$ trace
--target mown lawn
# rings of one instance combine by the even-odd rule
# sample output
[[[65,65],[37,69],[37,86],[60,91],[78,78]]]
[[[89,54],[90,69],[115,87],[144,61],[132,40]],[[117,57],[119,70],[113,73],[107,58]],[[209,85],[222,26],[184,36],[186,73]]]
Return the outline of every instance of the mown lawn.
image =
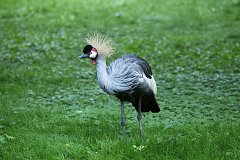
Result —
[[[55,0],[47,1],[37,0],[33,1],[27,0],[16,1],[12,0],[0,0],[0,159],[8,160],[17,159],[69,159],[170,159],[181,160],[190,159],[240,159],[240,0],[203,0],[199,1],[191,0],[161,0],[147,1],[143,0],[115,1],[108,0],[104,1]],[[115,40],[117,48],[116,54],[108,59],[108,63],[120,56],[127,53],[134,53],[146,59],[152,67],[158,87],[157,100],[161,107],[161,112],[157,114],[145,113],[143,119],[143,143],[139,138],[137,121],[135,109],[130,104],[126,106],[127,129],[126,143],[122,139],[120,116],[120,101],[104,93],[97,84],[95,67],[90,62],[78,58],[85,44],[83,40],[86,34],[93,31],[98,31],[110,36]]]

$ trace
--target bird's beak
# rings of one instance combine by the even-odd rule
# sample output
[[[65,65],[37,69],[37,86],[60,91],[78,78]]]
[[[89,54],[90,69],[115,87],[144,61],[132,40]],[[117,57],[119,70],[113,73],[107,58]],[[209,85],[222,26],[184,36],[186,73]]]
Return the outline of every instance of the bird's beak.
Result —
[[[83,54],[80,56],[78,57],[81,58],[89,58],[89,54],[90,55],[88,52],[87,54]]]

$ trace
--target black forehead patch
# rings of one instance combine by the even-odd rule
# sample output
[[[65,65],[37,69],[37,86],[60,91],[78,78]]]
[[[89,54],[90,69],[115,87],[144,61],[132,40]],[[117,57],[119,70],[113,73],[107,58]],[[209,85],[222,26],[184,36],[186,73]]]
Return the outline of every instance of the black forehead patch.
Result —
[[[90,45],[86,45],[83,50],[83,52],[84,54],[89,53],[92,49],[93,47]]]

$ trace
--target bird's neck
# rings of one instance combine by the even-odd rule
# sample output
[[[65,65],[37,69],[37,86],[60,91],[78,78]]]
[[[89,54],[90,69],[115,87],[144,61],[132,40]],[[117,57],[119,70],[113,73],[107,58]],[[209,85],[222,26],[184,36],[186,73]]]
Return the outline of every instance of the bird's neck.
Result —
[[[110,94],[113,94],[111,90],[111,85],[110,81],[111,82],[108,74],[107,71],[106,58],[100,55],[99,54],[96,60],[96,66],[98,81],[101,88],[106,92]]]

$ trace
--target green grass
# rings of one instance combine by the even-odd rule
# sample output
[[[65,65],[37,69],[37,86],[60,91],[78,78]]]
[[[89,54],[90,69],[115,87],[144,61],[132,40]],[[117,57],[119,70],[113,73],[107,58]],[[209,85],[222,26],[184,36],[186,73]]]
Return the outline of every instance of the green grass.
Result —
[[[28,1],[0,0],[0,159],[105,159],[227,159],[240,159],[240,0],[204,0],[200,1],[190,0],[184,0],[124,1],[82,1],[74,0]],[[159,114],[145,113],[143,119],[143,143],[139,139],[136,113],[131,105],[127,105],[126,109],[127,127],[126,143],[122,139],[120,117],[120,105],[117,99],[104,93],[97,84],[95,67],[90,62],[78,59],[85,44],[83,40],[85,35],[92,31],[98,31],[111,36],[115,40],[117,47],[117,53],[112,57],[108,59],[108,63],[120,56],[127,53],[134,53],[146,59],[152,67],[158,87],[157,99],[162,109]],[[140,150],[135,148],[141,145],[145,147]]]

